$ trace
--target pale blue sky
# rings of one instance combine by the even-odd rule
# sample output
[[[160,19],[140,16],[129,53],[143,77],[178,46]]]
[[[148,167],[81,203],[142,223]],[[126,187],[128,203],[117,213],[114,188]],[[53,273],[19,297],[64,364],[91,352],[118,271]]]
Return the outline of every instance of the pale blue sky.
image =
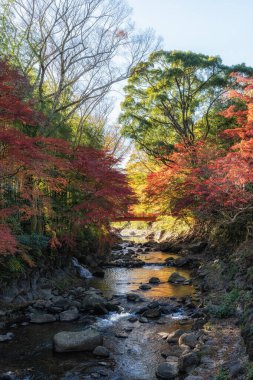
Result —
[[[153,28],[155,32],[163,38],[163,48],[166,50],[188,50],[209,55],[219,55],[225,64],[230,65],[244,63],[253,67],[253,0],[126,0],[132,9],[132,18],[136,25],[136,29],[142,29]],[[115,122],[120,112],[120,103],[123,98],[122,85],[119,84],[113,111],[111,117],[112,122]]]
[[[136,27],[144,29],[151,26],[164,40],[164,48],[167,50],[189,50],[210,55],[220,55],[225,64],[234,64],[244,62],[249,65],[253,65],[253,0],[128,0],[129,5],[133,8],[133,19],[136,23]]]

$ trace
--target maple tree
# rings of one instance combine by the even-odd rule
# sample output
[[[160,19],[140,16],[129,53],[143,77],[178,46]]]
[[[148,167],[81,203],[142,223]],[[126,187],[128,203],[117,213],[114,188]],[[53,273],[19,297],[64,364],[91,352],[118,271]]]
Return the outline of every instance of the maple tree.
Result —
[[[176,150],[170,156],[170,167],[164,165],[160,170],[149,176],[147,192],[165,212],[171,212],[177,215],[183,215],[191,212],[198,219],[220,223],[231,224],[239,221],[245,225],[252,222],[253,198],[253,98],[253,79],[234,74],[240,89],[231,91],[226,95],[235,103],[223,112],[224,117],[236,120],[237,128],[228,129],[221,133],[220,139],[230,144],[218,144],[217,140],[199,141],[193,146],[187,147],[183,144],[176,144]]]
[[[110,218],[126,209],[131,197],[131,191],[128,187],[124,174],[117,169],[115,159],[105,151],[83,146],[79,146],[74,149],[68,141],[62,139],[50,138],[35,134],[27,135],[22,130],[22,125],[26,125],[37,129],[37,123],[43,124],[44,119],[41,114],[33,110],[29,95],[29,84],[24,76],[6,62],[1,62],[0,85],[0,181],[0,202],[1,208],[0,217],[1,221],[0,230],[3,236],[0,247],[0,254],[13,254],[17,248],[17,241],[15,237],[15,231],[11,232],[12,226],[11,218],[15,218],[21,229],[21,234],[24,227],[30,226],[30,233],[47,234],[51,237],[49,241],[52,249],[57,250],[62,247],[62,242],[66,243],[72,241],[78,233],[84,226],[91,225],[101,226],[108,225]]]

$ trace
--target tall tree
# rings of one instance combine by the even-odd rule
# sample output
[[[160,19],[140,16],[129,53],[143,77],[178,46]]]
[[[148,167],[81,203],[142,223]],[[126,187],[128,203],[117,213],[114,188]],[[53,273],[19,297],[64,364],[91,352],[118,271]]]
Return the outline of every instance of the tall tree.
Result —
[[[130,10],[124,1],[118,0],[65,0],[61,1],[53,0],[3,0],[5,7],[2,8],[4,22],[1,33],[5,36],[4,40],[12,41],[10,48],[3,42],[3,49],[6,54],[10,54],[22,69],[24,73],[28,74],[36,90],[41,109],[45,113],[47,127],[39,131],[46,135],[58,135],[54,129],[70,122],[74,116],[79,115],[78,132],[82,131],[90,115],[99,102],[108,94],[113,84],[125,79],[129,76],[130,69],[140,61],[158,45],[152,31],[140,34],[136,34],[130,19]],[[74,142],[78,143],[83,136],[78,135]]]
[[[137,64],[132,70],[131,76],[125,89],[125,99],[122,105],[122,113],[120,119],[124,127],[123,133],[137,142],[139,146],[152,156],[162,158],[165,162],[175,143],[182,142],[186,145],[193,145],[197,139],[204,139],[210,134],[217,123],[214,119],[214,113],[220,120],[222,116],[217,116],[217,108],[224,106],[221,102],[222,96],[233,83],[233,79],[229,74],[234,71],[239,71],[247,74],[253,72],[253,68],[248,68],[244,64],[231,67],[223,65],[220,58],[190,52],[176,51],[158,51],[151,54],[148,60]],[[218,126],[222,128],[221,119]]]

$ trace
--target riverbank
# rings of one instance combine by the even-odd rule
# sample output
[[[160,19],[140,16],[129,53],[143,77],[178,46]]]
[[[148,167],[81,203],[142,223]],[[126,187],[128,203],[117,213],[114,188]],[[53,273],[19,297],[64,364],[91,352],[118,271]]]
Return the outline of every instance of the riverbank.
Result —
[[[250,367],[244,344],[241,337],[238,317],[234,315],[221,316],[214,307],[214,302],[224,287],[222,272],[226,266],[221,265],[222,271],[218,270],[217,259],[214,254],[207,256],[208,245],[204,242],[183,241],[158,244],[149,242],[143,244],[127,242],[114,247],[110,260],[93,275],[75,260],[73,268],[58,273],[54,282],[50,280],[38,284],[40,290],[39,299],[24,302],[19,298],[19,304],[8,303],[8,309],[1,308],[0,379],[30,380],[35,379],[69,379],[152,380],[156,379],[219,380],[234,379],[243,380],[250,379]],[[61,333],[68,331],[67,338],[56,349],[57,334]],[[76,343],[76,332],[83,340]],[[233,295],[234,289],[230,289],[228,293]],[[91,345],[89,333],[93,336]]]

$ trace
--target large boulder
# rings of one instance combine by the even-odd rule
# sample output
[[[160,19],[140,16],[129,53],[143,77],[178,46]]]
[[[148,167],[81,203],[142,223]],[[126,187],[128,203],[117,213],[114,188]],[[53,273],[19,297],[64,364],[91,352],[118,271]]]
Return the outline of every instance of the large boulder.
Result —
[[[149,309],[145,311],[142,315],[143,317],[150,318],[159,318],[161,316],[161,312],[159,308],[152,308],[154,309]]]
[[[97,292],[91,292],[87,294],[86,294],[82,302],[82,308],[87,311],[92,311],[99,315],[106,314],[108,311],[106,307],[107,301],[101,296],[97,294],[95,293]]]
[[[75,307],[73,307],[68,310],[64,311],[60,313],[60,321],[65,322],[70,322],[78,319],[80,315],[78,309]]]
[[[106,347],[102,346],[98,346],[94,349],[93,354],[97,356],[106,358],[110,356],[110,352],[109,351]]]
[[[156,372],[157,377],[161,379],[169,380],[174,379],[177,377],[178,373],[178,368],[177,363],[164,362],[159,365]]]
[[[186,278],[182,276],[178,273],[177,272],[173,272],[170,277],[169,276],[168,282],[177,284],[178,283],[182,283],[187,280]]]
[[[135,293],[127,293],[127,295],[126,296],[128,301],[134,302],[138,302],[142,301],[142,298],[140,297],[141,296]]]
[[[185,372],[188,373],[191,369],[199,364],[200,360],[199,356],[194,352],[190,352],[182,355],[179,359],[179,369],[181,372]]]
[[[30,322],[36,324],[42,324],[46,323],[55,322],[57,319],[55,315],[49,314],[33,314],[31,317]]]
[[[178,340],[179,345],[184,345],[188,346],[193,349],[197,345],[198,341],[198,334],[196,333],[184,333],[186,334],[182,334],[179,338],[179,342]]]
[[[90,327],[82,331],[74,332],[63,331],[56,334],[53,339],[54,347],[55,352],[63,352],[84,351],[93,351],[97,346],[101,346],[103,343],[103,337],[94,327]]]
[[[178,329],[168,335],[166,340],[167,340],[168,343],[178,343],[178,341],[181,335],[183,335],[185,332],[186,331],[182,329]]]

